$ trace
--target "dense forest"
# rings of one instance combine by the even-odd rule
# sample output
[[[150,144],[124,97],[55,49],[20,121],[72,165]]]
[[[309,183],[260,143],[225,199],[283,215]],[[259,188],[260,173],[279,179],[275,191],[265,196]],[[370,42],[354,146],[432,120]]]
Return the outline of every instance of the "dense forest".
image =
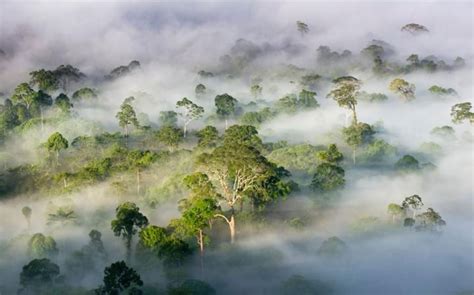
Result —
[[[453,294],[474,294],[473,187],[473,3],[369,3],[259,3],[215,2],[166,3],[80,2],[0,3],[0,286],[0,294],[180,294]]]

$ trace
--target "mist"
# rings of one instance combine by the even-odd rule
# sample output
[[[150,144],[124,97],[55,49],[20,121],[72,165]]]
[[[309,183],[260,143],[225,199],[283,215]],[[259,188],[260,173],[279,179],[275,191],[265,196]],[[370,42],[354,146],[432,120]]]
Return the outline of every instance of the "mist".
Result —
[[[135,202],[151,224],[173,231],[172,223],[183,215],[180,200],[191,195],[182,178],[203,170],[199,157],[225,145],[225,132],[233,125],[253,125],[262,143],[258,153],[292,174],[281,178],[296,183],[298,188],[264,204],[264,208],[255,209],[250,197],[244,196],[237,217],[236,243],[230,243],[227,223],[214,217],[205,232],[209,240],[202,257],[193,235],[181,239],[189,244],[191,254],[177,267],[171,267],[160,257],[145,256],[138,232],[132,237],[132,259],[126,263],[135,269],[143,281],[144,294],[474,294],[473,114],[461,123],[453,120],[453,105],[473,101],[474,3],[431,1],[391,2],[359,1],[245,2],[46,1],[3,1],[0,5],[0,90],[2,134],[0,138],[0,294],[91,294],[103,283],[104,267],[127,258],[122,237],[115,236],[110,227],[120,203]],[[42,117],[32,115],[10,128],[5,127],[8,101],[15,106],[16,87],[26,81],[37,92],[39,86],[31,82],[31,72],[42,69],[53,71],[62,65],[73,65],[84,77],[48,92],[54,103],[40,108]],[[20,272],[34,258],[27,243],[35,232],[53,237],[59,252],[51,260],[60,267],[61,278],[54,288],[29,290],[20,280]],[[357,100],[357,119],[373,128],[373,139],[354,148],[341,131],[352,125],[353,113],[329,97],[336,77],[351,76],[358,78],[361,92],[385,94],[383,101]],[[204,109],[204,114],[189,124],[188,133],[177,145],[167,145],[158,133],[167,127],[162,112],[181,112],[176,103],[185,96]],[[328,193],[313,188],[314,176],[323,162],[317,155],[334,143],[345,158],[334,165],[343,168],[344,185]],[[89,231],[99,230],[107,257],[77,272],[77,255],[89,241]],[[445,225],[430,231],[404,226],[404,221],[424,212],[430,207],[440,214]],[[318,107],[284,109],[281,98],[298,96],[301,90],[313,91]],[[400,204],[411,195],[420,195],[424,205],[418,209],[404,209],[403,218],[397,221],[387,211],[388,204]],[[215,293],[173,293],[173,289],[191,278],[211,285]],[[128,97],[139,122],[130,131],[119,124],[117,115]],[[227,93],[238,101],[235,113],[226,117],[216,112],[215,96]],[[406,102],[388,87],[396,77],[412,83],[415,99]],[[128,163],[127,153],[137,150],[156,153],[153,162],[138,168]],[[215,125],[221,137],[214,146],[199,147],[199,130]],[[46,146],[52,133],[59,132],[70,144],[55,155]],[[376,61],[363,51],[372,44],[382,44],[383,73],[375,71]],[[344,250],[326,256],[321,246],[332,236],[344,241]],[[407,58],[415,53],[420,60],[436,62],[436,69],[410,68]],[[416,170],[403,171],[396,166],[405,154],[417,159]],[[262,113],[267,107],[271,115],[254,124],[245,123],[244,116],[252,111]],[[400,29],[411,22],[424,25],[430,32],[411,34]],[[95,99],[73,99],[73,93],[86,86],[96,93]],[[63,92],[73,105],[63,114],[56,98]],[[53,220],[59,209],[72,210],[74,218],[58,222]],[[434,85],[454,89],[456,94],[438,95],[428,89]],[[180,133],[186,123],[186,116],[179,113],[173,127]],[[222,199],[218,201],[220,214],[234,214]],[[102,175],[97,163],[105,158],[112,163]],[[382,155],[374,154],[374,141],[385,144]],[[30,225],[21,210],[26,206],[32,209]],[[302,21],[310,30],[299,33],[295,22]],[[205,84],[205,94],[198,95],[196,85]],[[433,129],[449,125],[449,135]],[[252,93],[251,86],[262,86],[259,94]],[[119,65],[125,73],[112,75]],[[139,67],[131,69],[131,61],[139,61]],[[318,76],[314,81],[304,82],[310,75]],[[330,47],[326,55],[320,46]]]

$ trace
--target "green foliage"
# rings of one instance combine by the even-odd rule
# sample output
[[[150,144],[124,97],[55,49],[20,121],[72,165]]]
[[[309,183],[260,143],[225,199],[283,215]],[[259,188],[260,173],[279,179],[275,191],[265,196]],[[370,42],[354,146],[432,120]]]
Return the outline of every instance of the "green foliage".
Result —
[[[419,163],[417,159],[414,157],[410,155],[405,155],[395,163],[395,167],[397,170],[404,171],[408,171],[406,172],[412,171],[416,171],[420,169]]]
[[[303,22],[299,21],[297,21],[296,24],[298,32],[300,32],[302,36],[308,33],[309,32],[309,28],[308,25]]]
[[[294,94],[287,95],[276,102],[275,107],[278,112],[282,113],[293,114],[299,111],[313,109],[319,107],[319,105],[315,98],[317,92],[314,92],[303,89],[299,94],[299,97]]]
[[[300,144],[281,148],[273,150],[268,156],[269,160],[278,164],[288,169],[293,172],[302,172],[311,174],[315,172],[318,163],[316,156],[318,152],[318,148],[312,145],[308,144]]]
[[[63,93],[62,93],[56,97],[54,103],[55,106],[60,110],[62,114],[70,114],[70,110],[72,109],[73,105],[70,101],[69,97]]]
[[[116,118],[117,118],[119,122],[119,126],[125,129],[125,135],[128,136],[128,126],[131,125],[135,126],[136,128],[139,127],[138,119],[137,119],[135,111],[131,105],[130,102],[134,100],[133,96],[128,98],[123,101],[120,107],[120,111],[116,114]]]
[[[219,137],[218,129],[213,126],[208,125],[202,129],[197,132],[198,142],[198,146],[204,148],[216,147]]]
[[[116,208],[116,219],[112,220],[111,225],[112,230],[115,236],[122,236],[125,242],[127,253],[127,261],[129,261],[131,253],[131,241],[133,237],[137,232],[137,228],[143,228],[148,225],[148,219],[140,212],[138,207],[133,203],[129,202],[125,202]]]
[[[159,117],[159,121],[161,126],[163,127],[167,126],[168,127],[176,127],[177,125],[177,120],[178,122],[177,116],[178,114],[174,111],[161,111]]]
[[[415,99],[415,85],[408,82],[402,79],[398,78],[392,80],[389,86],[389,90],[397,94],[405,101],[409,101]]]
[[[397,153],[397,148],[389,144],[385,141],[381,139],[375,139],[367,145],[361,153],[358,158],[360,162],[365,163],[381,163],[390,161],[394,159]]]
[[[331,98],[337,102],[339,106],[349,109],[353,112],[353,125],[357,125],[357,118],[356,109],[358,92],[362,83],[357,79],[351,76],[345,76],[337,78],[333,81],[335,84],[335,86],[326,97]]]
[[[387,100],[388,100],[388,96],[382,93],[369,93],[365,91],[361,91],[357,93],[357,100],[370,102],[373,103],[383,102]]]
[[[30,72],[30,84],[34,86],[36,86],[41,90],[45,91],[46,92],[50,92],[58,89],[59,87],[59,82],[54,72],[49,70],[41,69],[36,71]]]
[[[443,96],[457,96],[457,92],[452,88],[444,88],[435,84],[428,89],[430,93],[434,94],[432,95]]]
[[[186,136],[186,128],[189,123],[194,120],[198,119],[202,117],[204,113],[204,108],[194,103],[190,100],[186,98],[182,99],[176,103],[177,108],[184,108],[185,110],[184,114],[182,115],[185,117],[184,130],[184,136]]]
[[[103,285],[99,287],[99,289],[95,290],[95,294],[107,295],[124,294],[142,294],[140,288],[143,284],[139,274],[132,268],[128,267],[124,261],[118,261],[105,268],[104,271]]]
[[[58,223],[62,226],[64,226],[68,224],[72,224],[76,223],[77,217],[77,216],[74,211],[74,210],[68,207],[59,207],[56,212],[48,214],[48,220],[47,224],[49,225]]]
[[[263,149],[263,145],[262,141],[258,135],[258,131],[254,126],[248,125],[233,125],[226,129],[223,136],[223,141],[224,145],[228,146],[236,144],[239,145],[245,145],[254,147],[258,149]]]
[[[316,156],[320,161],[328,163],[337,165],[338,164],[344,159],[343,155],[337,148],[336,144],[330,144],[327,150],[319,151],[316,154]]]
[[[451,108],[451,112],[452,122],[456,124],[459,124],[465,121],[467,121],[472,124],[474,123],[474,113],[470,111],[472,107],[471,102],[465,102],[463,103],[456,104]]]
[[[26,109],[30,109],[29,108],[38,97],[38,94],[27,84],[29,83],[21,83],[15,88],[13,93],[11,97],[11,101],[16,104],[21,104],[25,105]]]
[[[205,95],[206,93],[206,89],[205,85],[201,84],[197,84],[199,85],[196,85],[195,90],[195,94],[197,98],[199,98]]]
[[[174,235],[166,229],[156,226],[149,226],[140,231],[140,246],[154,253],[158,258],[162,259],[164,264],[170,266],[180,266],[191,253],[191,251],[188,244]]]
[[[84,87],[74,92],[72,96],[73,99],[76,100],[80,101],[85,100],[92,100],[97,98],[97,94],[95,90],[87,87]]]
[[[338,166],[328,163],[321,163],[316,169],[311,185],[312,189],[318,191],[327,192],[336,190],[340,189],[344,187],[345,181],[344,177],[345,173],[344,169]]]
[[[276,113],[269,108],[270,107],[266,107],[261,110],[256,112],[247,112],[243,114],[240,118],[240,122],[245,125],[252,125],[257,127],[276,116]]]
[[[58,254],[58,251],[55,240],[49,236],[45,236],[41,233],[35,233],[30,239],[28,243],[28,256],[35,258],[49,258],[53,257]]]
[[[450,126],[444,125],[446,126],[437,127],[433,128],[431,132],[431,134],[439,137],[446,140],[453,140],[456,138],[455,135],[455,130]]]
[[[164,126],[158,131],[157,136],[158,140],[165,145],[169,147],[170,150],[177,148],[179,144],[183,141],[183,137],[182,132],[179,128],[175,128],[170,126]]]
[[[442,218],[440,214],[432,209],[433,208],[428,208],[427,211],[416,216],[416,220],[420,224],[414,228],[416,228],[416,230],[423,231],[430,231],[435,232],[439,231],[440,228],[446,225],[446,223]]]
[[[218,116],[224,119],[226,119],[230,117],[231,116],[236,114],[238,101],[227,93],[221,95],[217,95],[215,98],[215,105],[217,109],[216,112]]]
[[[37,294],[43,290],[47,290],[52,287],[52,286],[58,278],[60,273],[60,267],[46,258],[42,259],[34,259],[22,268],[22,272],[20,274],[20,283],[23,287],[23,291],[29,294]]]

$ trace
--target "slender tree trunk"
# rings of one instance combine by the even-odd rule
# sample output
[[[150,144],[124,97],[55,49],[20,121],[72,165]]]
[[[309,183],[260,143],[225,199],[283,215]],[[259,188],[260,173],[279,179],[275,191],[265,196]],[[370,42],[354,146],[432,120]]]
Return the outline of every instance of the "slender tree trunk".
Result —
[[[64,188],[67,188],[67,179],[65,176],[63,179],[63,184]]]
[[[40,105],[40,110],[41,126],[41,131],[43,134],[44,130],[44,120],[42,108]]]
[[[201,273],[203,273],[204,269],[204,248],[203,233],[201,229],[199,229],[199,235],[198,239],[199,239],[198,243],[200,248],[200,259]]]
[[[132,237],[127,237],[125,241],[126,249],[126,260],[127,264],[130,264],[131,254],[131,249]]]
[[[228,120],[226,117],[225,122],[225,129],[229,128],[228,127]]]
[[[358,120],[355,107],[352,109],[353,115],[353,122],[356,126],[358,124]]]
[[[187,126],[189,123],[190,122],[185,122],[184,124],[183,133],[183,137],[186,138],[187,132]]]
[[[355,166],[356,162],[356,147],[354,147],[353,149],[352,160],[353,158],[353,163]]]
[[[59,166],[59,150],[56,150],[56,165]]]
[[[232,214],[229,223],[229,227],[231,240],[231,244],[234,244],[235,240],[235,219],[233,210],[232,209]]]
[[[140,193],[140,185],[141,181],[140,174],[140,170],[141,169],[137,168],[136,176],[137,180],[136,178],[137,182],[137,194],[139,197]]]

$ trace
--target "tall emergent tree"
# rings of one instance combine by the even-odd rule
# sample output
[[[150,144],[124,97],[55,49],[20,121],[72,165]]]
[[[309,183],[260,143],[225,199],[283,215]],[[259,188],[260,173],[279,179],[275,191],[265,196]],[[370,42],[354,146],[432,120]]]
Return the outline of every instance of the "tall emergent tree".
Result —
[[[215,98],[215,105],[217,109],[216,112],[218,116],[224,119],[225,119],[225,124],[227,130],[228,124],[228,118],[233,115],[234,115],[237,109],[237,105],[238,101],[227,93],[221,95],[217,95]]]
[[[56,156],[56,162],[58,165],[59,161],[59,152],[64,149],[68,148],[69,144],[66,138],[63,137],[61,133],[57,132],[54,132],[48,139],[46,143],[46,147],[49,152],[54,152]]]
[[[138,127],[139,125],[138,119],[137,119],[135,111],[131,104],[130,104],[134,99],[133,97],[129,97],[124,100],[120,107],[120,111],[116,114],[116,117],[119,121],[119,126],[125,129],[125,136],[128,136],[128,126],[131,125]]]
[[[137,228],[143,228],[148,225],[148,221],[147,217],[140,212],[138,207],[134,203],[130,202],[126,202],[116,207],[116,218],[111,223],[111,227],[116,237],[117,236],[122,236],[125,242],[126,250],[126,259],[129,263],[131,256],[131,246],[133,237],[137,232]]]
[[[243,126],[235,125],[226,130],[224,137],[224,144],[216,148],[210,153],[204,153],[199,156],[198,160],[198,164],[201,168],[217,186],[220,198],[224,201],[229,210],[229,217],[224,214],[216,214],[216,216],[225,220],[229,227],[231,242],[233,243],[235,239],[235,206],[241,202],[246,198],[251,196],[254,200],[262,200],[258,203],[268,202],[276,198],[281,197],[290,190],[283,189],[276,189],[276,187],[286,187],[287,185],[280,180],[282,176],[279,172],[279,167],[268,161],[260,152],[258,148],[260,139],[258,138],[256,129],[252,126]]]
[[[28,84],[29,83],[21,83],[15,88],[11,98],[12,102],[24,104],[27,110],[29,110],[30,106],[37,100],[37,92],[34,91]]]
[[[397,78],[393,80],[392,81],[389,86],[389,90],[397,94],[405,101],[409,101],[415,99],[415,85],[410,83],[403,79]]]
[[[352,156],[354,165],[356,162],[356,156],[357,148],[362,145],[372,142],[375,132],[371,125],[364,123],[360,122],[356,124],[352,123],[349,127],[343,128],[342,132],[345,140],[348,145],[352,147],[353,152]]]
[[[186,97],[176,103],[177,108],[184,108],[184,111],[185,110],[183,115],[185,118],[184,126],[183,131],[183,137],[186,137],[188,124],[192,122],[194,120],[198,119],[202,117],[204,112],[204,108],[194,103]]]
[[[185,236],[195,236],[202,256],[204,252],[205,238],[204,230],[210,226],[211,220],[215,218],[215,214],[217,214],[219,209],[217,202],[219,195],[217,194],[213,185],[206,174],[198,172],[185,177],[184,182],[187,187],[191,192],[189,198],[185,199],[180,202],[180,208],[183,216],[172,223],[176,230]]]
[[[351,76],[344,76],[337,78],[332,82],[335,83],[335,87],[331,90],[327,96],[333,98],[337,102],[340,107],[346,108],[352,111],[353,117],[353,124],[358,124],[356,109],[358,92],[362,83],[357,79]]]
[[[58,251],[55,240],[50,236],[46,236],[41,233],[35,233],[30,239],[28,243],[28,247],[27,249],[29,256],[35,258],[39,258],[52,257],[58,254]]]

